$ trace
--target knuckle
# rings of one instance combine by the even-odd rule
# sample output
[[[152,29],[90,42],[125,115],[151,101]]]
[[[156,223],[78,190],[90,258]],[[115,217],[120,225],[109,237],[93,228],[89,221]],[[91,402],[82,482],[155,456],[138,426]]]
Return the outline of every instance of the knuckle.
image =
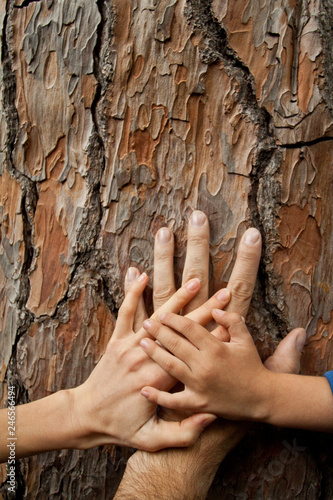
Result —
[[[190,333],[193,327],[193,325],[191,321],[187,319],[184,319],[182,323],[182,332],[185,336],[186,337],[188,333]],[[178,342],[180,341],[178,338]]]
[[[248,270],[251,271],[252,267],[255,263],[257,263],[258,258],[257,255],[258,253],[256,247],[250,247],[246,246],[246,247],[242,246],[239,250],[237,254],[237,259],[243,266],[244,264],[244,271]]]
[[[208,235],[204,234],[201,234],[196,231],[197,232],[191,232],[188,236],[188,245],[194,246],[195,247],[199,246],[200,247],[208,247],[208,244],[209,240]]]
[[[178,350],[180,345],[180,341],[179,337],[175,336],[173,336],[171,340],[170,338],[168,345],[168,349],[172,352],[176,351]],[[173,365],[174,367],[174,362]],[[170,361],[171,363],[171,360]]]
[[[241,315],[237,313],[231,312],[232,313],[228,313],[228,317],[230,324],[236,324],[242,322],[243,322]]]
[[[165,362],[165,369],[168,373],[174,369],[174,364],[173,360],[169,359],[168,358]]]
[[[154,287],[153,292],[153,296],[154,300],[158,302],[162,302],[166,301],[173,295],[175,291],[173,286],[169,285],[170,286],[164,286],[158,285]]]
[[[124,302],[123,303],[120,308],[118,313],[118,317],[121,316],[126,316],[132,314],[132,309],[133,309],[128,303]]]
[[[250,282],[243,279],[236,279],[231,285],[231,294],[232,298],[241,299],[239,300],[247,301],[251,300],[253,292],[253,284]]]
[[[165,246],[158,245],[156,246],[155,247],[155,253],[154,257],[155,261],[155,268],[156,266],[156,260],[165,261],[167,260],[168,262],[173,256],[173,252],[167,245]]]
[[[212,378],[212,374],[210,369],[204,368],[202,372],[202,381],[205,382],[205,385],[209,383]]]
[[[201,286],[202,286],[208,282],[208,266],[207,269],[204,268],[202,259],[197,258],[199,259],[195,262],[191,262],[191,266],[190,269],[186,270],[186,275],[184,275],[184,278],[186,282],[190,280],[195,278],[199,279]]]

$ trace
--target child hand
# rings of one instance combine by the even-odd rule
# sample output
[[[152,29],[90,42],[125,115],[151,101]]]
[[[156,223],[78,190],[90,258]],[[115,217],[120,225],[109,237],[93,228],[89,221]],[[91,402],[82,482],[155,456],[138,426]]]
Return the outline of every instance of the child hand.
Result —
[[[252,338],[241,315],[214,310],[213,316],[226,338],[230,337],[230,342],[222,342],[204,328],[190,320],[173,314],[161,315],[161,323],[151,320],[145,321],[144,326],[148,333],[163,345],[164,349],[151,339],[142,339],[141,346],[148,355],[166,371],[185,385],[184,391],[172,394],[145,386],[141,392],[148,400],[164,407],[194,411],[206,411],[225,418],[253,420],[262,419],[267,409],[273,384],[271,380],[271,372],[265,368],[261,361]]]

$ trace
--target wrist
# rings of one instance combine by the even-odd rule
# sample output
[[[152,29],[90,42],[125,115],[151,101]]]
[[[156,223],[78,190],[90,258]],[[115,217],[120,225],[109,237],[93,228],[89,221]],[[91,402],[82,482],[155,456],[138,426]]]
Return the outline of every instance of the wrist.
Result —
[[[68,448],[76,448],[77,436],[73,431],[71,419],[71,391],[63,390],[36,401],[22,405],[16,406],[16,444],[17,442],[16,454],[17,458],[29,456],[39,453]]]
[[[255,422],[260,422],[269,423],[272,413],[274,413],[274,408],[276,404],[278,379],[278,374],[263,367],[263,371],[259,375],[254,383],[254,389],[249,399],[249,411],[247,420]]]
[[[77,449],[87,449],[107,443],[102,438],[96,427],[96,407],[93,413],[94,404],[89,399],[85,384],[66,391],[68,399],[69,411],[69,418],[71,429],[71,433],[72,437],[70,441],[71,445],[70,448]]]
[[[332,393],[329,385],[324,377],[279,373],[275,373],[275,380],[274,389],[271,394],[271,400],[269,409],[263,422],[283,427],[306,429],[316,431],[333,432],[333,414]]]

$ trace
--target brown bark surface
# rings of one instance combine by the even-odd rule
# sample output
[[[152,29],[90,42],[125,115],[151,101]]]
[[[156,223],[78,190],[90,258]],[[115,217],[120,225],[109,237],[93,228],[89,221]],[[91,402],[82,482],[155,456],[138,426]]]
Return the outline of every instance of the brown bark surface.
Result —
[[[174,230],[177,241],[175,265],[179,282],[185,254],[187,220],[193,209],[201,209],[209,216],[211,228],[211,292],[228,282],[240,236],[252,224],[261,230],[265,246],[256,292],[248,320],[259,349],[266,358],[286,332],[299,325],[308,329],[308,341],[303,358],[302,373],[321,375],[333,366],[332,268],[333,254],[333,146],[333,57],[332,53],[333,9],[330,0],[232,0],[0,0],[1,45],[0,206],[1,225],[0,272],[0,400],[5,404],[7,379],[16,380],[21,404],[84,381],[101,356],[110,337],[122,298],[122,283],[127,267],[133,264],[153,276],[153,237],[160,226],[167,225]],[[268,428],[255,428],[223,464],[207,498],[329,499],[333,497],[332,436]],[[20,462],[20,494],[30,499],[113,498],[130,451],[110,448],[44,454]],[[1,493],[6,499],[5,468],[0,470]]]

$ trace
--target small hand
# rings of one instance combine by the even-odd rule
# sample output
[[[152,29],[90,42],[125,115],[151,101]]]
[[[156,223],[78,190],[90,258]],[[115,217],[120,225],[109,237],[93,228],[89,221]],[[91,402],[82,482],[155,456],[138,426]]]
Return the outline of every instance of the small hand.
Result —
[[[155,321],[145,321],[144,325],[148,332],[164,346],[169,352],[163,349],[150,339],[142,339],[141,345],[149,356],[171,375],[185,384],[185,390],[175,394],[159,391],[152,387],[143,387],[142,394],[149,400],[169,408],[197,411],[207,411],[229,419],[264,420],[268,413],[271,399],[273,395],[275,376],[261,362],[254,343],[242,317],[237,314],[214,310],[213,314],[214,318],[228,334],[231,342],[221,342],[200,326],[186,318],[179,318],[172,314],[163,315],[160,319],[162,324]]]

